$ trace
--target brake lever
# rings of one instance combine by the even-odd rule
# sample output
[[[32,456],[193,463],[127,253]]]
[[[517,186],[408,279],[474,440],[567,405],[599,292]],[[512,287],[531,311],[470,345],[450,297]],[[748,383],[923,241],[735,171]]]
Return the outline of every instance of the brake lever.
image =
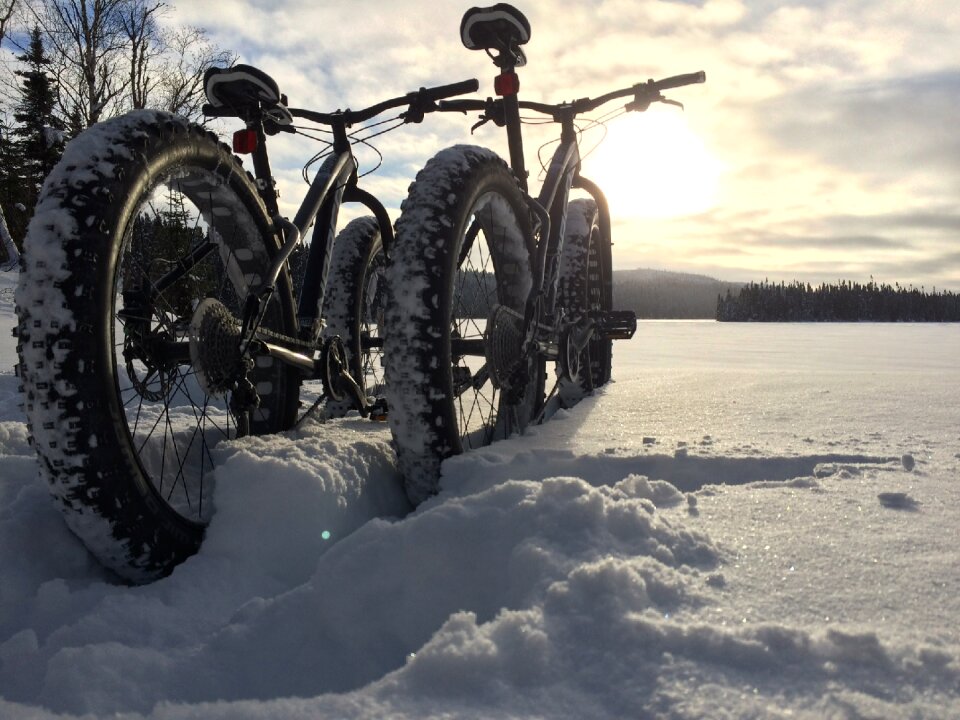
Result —
[[[404,123],[420,124],[423,121],[426,113],[422,108],[415,108],[411,106],[408,110],[400,115],[400,117]]]
[[[634,111],[641,112],[646,111],[653,102],[658,102],[679,107],[681,110],[685,110],[683,104],[677,101],[665,97],[658,93],[654,96],[650,96],[642,99],[638,94],[632,102],[626,104],[623,108],[627,111]]]
[[[644,93],[637,92],[633,100],[625,105],[624,109],[629,112],[645,112],[653,102],[665,99],[660,93],[653,94],[648,91]]]
[[[480,115],[480,120],[471,127],[470,131],[471,135],[479,128],[484,125],[492,119],[485,115]]]
[[[425,102],[415,99],[411,103],[407,111],[401,113],[400,118],[406,123],[418,124],[422,122],[426,114],[436,111],[439,107],[435,101],[429,100]]]

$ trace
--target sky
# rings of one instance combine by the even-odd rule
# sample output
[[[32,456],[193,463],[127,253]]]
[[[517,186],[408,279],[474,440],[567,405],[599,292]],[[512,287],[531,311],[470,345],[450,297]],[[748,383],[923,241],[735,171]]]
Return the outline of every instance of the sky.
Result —
[[[953,131],[960,106],[960,8],[954,0],[836,0],[787,3],[774,0],[586,0],[575,5],[550,0],[516,2],[532,24],[527,66],[520,69],[520,98],[552,102],[597,95],[650,79],[704,69],[708,82],[667,93],[686,107],[655,106],[646,113],[629,113],[582,133],[583,173],[605,188],[613,212],[614,269],[645,267],[707,274],[726,280],[833,282],[844,279],[960,290],[960,135]],[[166,21],[204,26],[217,44],[274,76],[293,106],[324,110],[359,108],[417,88],[475,77],[482,83],[478,98],[493,94],[494,66],[482,52],[470,52],[459,43],[459,19],[471,3],[429,1],[177,0]],[[476,117],[438,114],[375,139],[384,164],[361,184],[380,197],[394,218],[416,172],[438,149],[461,141],[490,146],[506,155],[504,131],[490,124],[469,135]],[[318,148],[303,140],[284,137],[272,149],[285,211],[292,214],[305,189],[299,167]],[[538,148],[558,135],[552,127],[526,126],[526,159],[537,188]],[[361,169],[371,169],[379,158],[369,150],[360,150]]]

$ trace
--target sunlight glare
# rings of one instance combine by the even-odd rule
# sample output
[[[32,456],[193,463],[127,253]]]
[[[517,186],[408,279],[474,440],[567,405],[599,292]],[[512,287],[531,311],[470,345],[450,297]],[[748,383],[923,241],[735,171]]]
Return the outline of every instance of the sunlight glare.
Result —
[[[663,111],[653,110],[643,114],[630,114],[607,124],[607,133],[598,147],[590,152],[601,131],[589,131],[582,140],[583,162],[583,175],[597,183],[607,196],[613,218],[643,217],[664,218],[694,214],[708,210],[714,205],[722,167],[720,162],[707,148],[703,141],[690,127],[680,111],[672,108]]]

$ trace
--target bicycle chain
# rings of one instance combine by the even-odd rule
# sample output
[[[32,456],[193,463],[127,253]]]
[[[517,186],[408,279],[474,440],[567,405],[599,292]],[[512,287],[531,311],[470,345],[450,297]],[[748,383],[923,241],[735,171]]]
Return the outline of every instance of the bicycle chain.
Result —
[[[173,385],[173,371],[155,366],[142,357],[138,358],[146,365],[146,375],[142,378],[133,363],[134,357],[128,348],[124,353],[125,362],[128,378],[139,395],[152,402],[157,402],[168,396]],[[295,348],[311,354],[319,348],[316,343],[296,338],[262,327],[255,332],[256,339],[274,341],[288,348]],[[212,377],[205,379],[214,389],[221,392],[227,389],[227,378],[220,373],[214,373]],[[224,358],[233,352],[225,347],[212,349],[213,353]],[[214,362],[212,366],[221,367],[226,363]],[[209,373],[211,363],[207,362],[204,369]],[[204,344],[211,342],[212,338],[207,336]],[[231,318],[239,325],[239,321],[231,314]]]
[[[313,351],[319,349],[318,343],[296,338],[262,327],[256,330],[255,334],[255,338],[260,339],[268,338],[282,342],[286,346],[292,346]]]

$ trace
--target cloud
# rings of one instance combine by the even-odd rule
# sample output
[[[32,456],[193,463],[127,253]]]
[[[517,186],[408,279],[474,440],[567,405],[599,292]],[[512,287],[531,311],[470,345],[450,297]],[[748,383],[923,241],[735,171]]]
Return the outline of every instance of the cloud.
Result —
[[[528,0],[521,5],[533,28],[528,65],[520,71],[522,96],[552,102],[596,94],[654,77],[705,69],[708,83],[678,97],[688,104],[684,119],[723,167],[713,211],[671,220],[615,219],[616,267],[716,268],[728,279],[761,277],[772,271],[835,279],[838,273],[889,274],[890,280],[960,288],[960,269],[953,251],[960,223],[956,200],[960,184],[960,136],[953,131],[960,88],[960,61],[956,49],[960,12],[955,0],[853,0],[796,4],[734,0],[597,0],[561,6],[549,0]],[[490,94],[495,69],[483,53],[464,50],[457,34],[464,5],[418,0],[399,4],[378,0],[339,3],[298,0],[226,0],[216,3],[180,1],[170,21],[205,26],[219,44],[274,75],[294,105],[324,110],[361,107],[421,86],[479,77],[482,96]],[[507,155],[502,130],[489,125],[470,136],[471,116],[431,116],[420,126],[402,128],[375,140],[384,166],[361,182],[381,197],[393,216],[417,170],[440,148],[460,141],[487,145]],[[272,154],[277,166],[285,212],[304,190],[297,180],[298,165],[315,150],[293,138],[276,138]],[[536,171],[536,147],[557,135],[554,127],[526,126],[527,165]],[[362,165],[368,168],[373,160],[360,151]],[[634,171],[657,174],[657,167]]]
[[[808,88],[764,104],[757,109],[770,120],[766,127],[772,141],[796,152],[810,154],[819,162],[870,177],[873,182],[890,185],[935,173],[948,181],[947,190],[954,196],[960,188],[960,137],[955,130],[960,90],[960,71],[955,71],[895,78],[850,86]]]

